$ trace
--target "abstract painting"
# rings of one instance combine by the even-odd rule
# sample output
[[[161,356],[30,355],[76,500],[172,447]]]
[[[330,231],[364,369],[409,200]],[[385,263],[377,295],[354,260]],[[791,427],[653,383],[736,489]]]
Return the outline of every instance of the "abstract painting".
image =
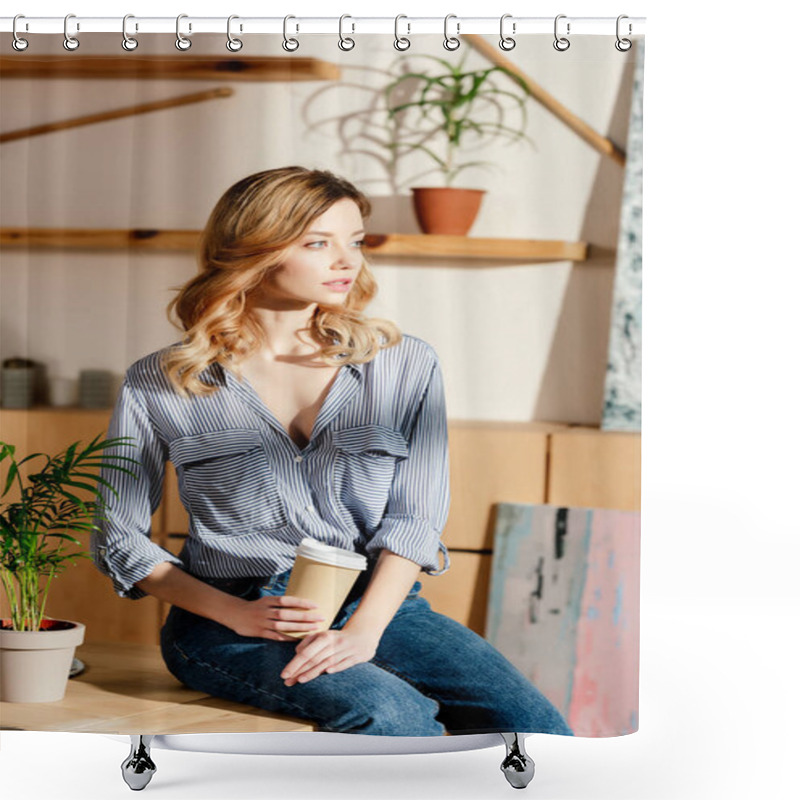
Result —
[[[643,163],[642,140],[643,130],[642,107],[643,89],[644,43],[638,42],[628,137],[627,154],[618,240],[611,324],[606,374],[604,406],[601,428],[605,430],[641,431],[642,329],[642,219]]]
[[[631,511],[505,503],[497,504],[486,637],[561,710],[576,735],[597,737],[623,735],[638,730],[639,580],[640,513]]]

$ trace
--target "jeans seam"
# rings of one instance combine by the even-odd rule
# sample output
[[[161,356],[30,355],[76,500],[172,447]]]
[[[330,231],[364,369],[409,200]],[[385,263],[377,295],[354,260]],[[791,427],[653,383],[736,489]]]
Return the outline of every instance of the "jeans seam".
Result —
[[[203,667],[205,667],[227,678],[252,689],[261,694],[284,703],[301,712],[296,715],[303,719],[309,719],[304,709],[289,701],[284,698],[256,685],[244,680],[239,676],[231,673],[213,664],[203,661],[191,656],[187,653],[176,643],[172,641],[171,645],[174,650],[176,650],[185,661]],[[283,713],[280,710],[273,713]]]

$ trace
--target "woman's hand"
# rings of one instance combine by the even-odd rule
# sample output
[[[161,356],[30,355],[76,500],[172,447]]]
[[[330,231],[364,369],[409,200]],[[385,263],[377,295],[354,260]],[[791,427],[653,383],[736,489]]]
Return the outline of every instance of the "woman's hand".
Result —
[[[340,672],[356,664],[370,661],[374,656],[383,633],[414,583],[420,568],[418,564],[386,550],[382,550],[372,577],[366,591],[354,613],[341,630],[328,630],[308,635],[298,645],[295,656],[286,666],[280,676],[287,686],[310,681],[324,672],[331,673]]]
[[[242,600],[235,610],[224,619],[224,624],[242,636],[266,638],[278,641],[298,641],[295,637],[287,636],[286,632],[303,632],[314,631],[325,618],[317,609],[317,605],[306,599],[290,596],[275,596],[267,595],[254,600]]]
[[[375,655],[381,635],[373,631],[351,630],[344,629],[340,630],[329,630],[311,634],[304,638],[297,647],[295,656],[286,666],[280,675],[286,686],[307,682],[317,677],[324,672],[333,673],[342,671],[356,664],[370,661]]]

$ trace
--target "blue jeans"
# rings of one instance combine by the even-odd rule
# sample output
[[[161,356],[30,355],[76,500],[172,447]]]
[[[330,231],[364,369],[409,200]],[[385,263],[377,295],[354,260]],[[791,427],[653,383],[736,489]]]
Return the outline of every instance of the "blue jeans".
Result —
[[[501,654],[482,637],[448,617],[436,613],[419,593],[422,584],[416,582],[382,635],[375,657],[338,673],[323,673],[307,683],[287,687],[279,675],[295,654],[297,643],[242,636],[218,623],[173,606],[161,631],[161,650],[169,671],[188,687],[214,696],[314,722],[321,731],[402,736],[511,732],[572,734],[558,710]],[[225,579],[202,579],[220,589],[247,599],[285,594],[289,571],[269,578]],[[331,628],[341,629],[357,608],[373,570],[369,569],[358,579]]]

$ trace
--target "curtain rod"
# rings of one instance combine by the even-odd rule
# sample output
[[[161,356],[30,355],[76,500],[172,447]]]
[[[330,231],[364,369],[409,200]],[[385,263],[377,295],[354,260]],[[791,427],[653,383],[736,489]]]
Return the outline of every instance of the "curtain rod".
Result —
[[[340,24],[340,17],[315,17],[291,16],[286,23],[290,34],[337,34],[341,31],[344,35],[373,34],[395,34],[395,24],[400,36],[431,34],[444,35],[445,17],[435,17],[357,17],[346,15]],[[617,18],[572,17],[558,14],[558,35],[615,35],[617,31]],[[500,34],[500,17],[461,17],[450,15],[447,28],[449,36],[465,34]],[[69,35],[75,36],[85,33],[122,33],[123,17],[85,17],[70,15],[68,22]],[[502,29],[505,36],[554,33],[555,17],[514,17],[506,14]],[[235,17],[230,30],[238,35],[257,34],[283,34],[285,24],[284,17]],[[181,14],[180,29],[184,36],[200,33],[227,34],[229,17],[198,17]],[[127,34],[176,33],[177,17],[143,17],[129,16],[126,25]],[[17,21],[17,34],[64,34],[65,17],[39,17],[22,15]],[[644,35],[645,17],[626,17],[621,20],[621,34],[626,37]],[[11,33],[14,17],[0,17],[0,31]]]

